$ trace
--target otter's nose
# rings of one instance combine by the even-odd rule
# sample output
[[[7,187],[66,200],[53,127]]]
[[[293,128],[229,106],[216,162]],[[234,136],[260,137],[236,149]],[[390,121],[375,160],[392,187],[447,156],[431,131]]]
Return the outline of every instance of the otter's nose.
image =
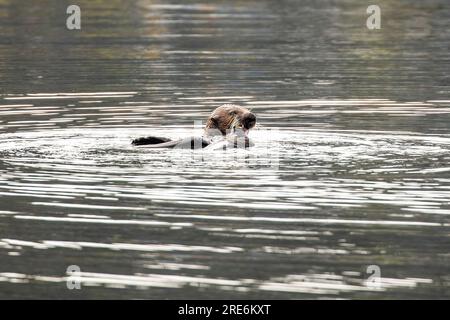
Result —
[[[250,129],[254,127],[256,123],[256,117],[253,113],[249,113],[245,115],[243,121],[243,127],[246,129]]]

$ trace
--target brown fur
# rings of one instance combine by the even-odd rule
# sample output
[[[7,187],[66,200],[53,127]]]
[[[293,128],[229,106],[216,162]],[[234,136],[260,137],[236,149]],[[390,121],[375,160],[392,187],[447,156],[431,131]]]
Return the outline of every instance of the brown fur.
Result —
[[[256,123],[256,119],[255,115],[245,108],[237,105],[229,104],[224,104],[214,110],[208,119],[205,126],[205,136],[221,135],[225,136],[229,133],[231,129],[241,128],[245,131],[247,131],[254,127]]]

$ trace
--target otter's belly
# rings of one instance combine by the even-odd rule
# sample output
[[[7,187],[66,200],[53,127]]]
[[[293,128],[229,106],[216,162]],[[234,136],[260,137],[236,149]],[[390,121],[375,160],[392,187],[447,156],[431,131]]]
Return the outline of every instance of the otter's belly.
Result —
[[[246,149],[255,145],[254,144],[248,137],[240,137],[232,135],[227,137],[225,138],[227,139],[220,140],[209,144],[209,145],[204,148],[207,150],[225,150],[229,149],[242,148]]]

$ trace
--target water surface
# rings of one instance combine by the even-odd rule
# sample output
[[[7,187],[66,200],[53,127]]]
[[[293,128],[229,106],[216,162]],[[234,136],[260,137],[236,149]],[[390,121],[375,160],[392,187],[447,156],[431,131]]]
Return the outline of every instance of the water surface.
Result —
[[[65,3],[50,0],[48,7],[35,0],[25,6],[10,0],[0,0],[0,298],[217,298],[318,299],[329,298],[449,298],[450,152],[449,4],[445,1],[382,1],[382,30],[370,31],[365,28],[366,8],[357,1],[209,1],[201,3],[194,1],[78,1],[82,11],[82,31],[70,31],[65,28]],[[176,138],[201,132],[195,121],[204,120],[215,107],[230,102],[245,105],[257,115],[259,124],[250,136],[258,143],[252,151],[198,152],[136,148],[129,145],[133,138],[149,134]],[[81,268],[81,290],[68,290],[66,269],[73,264]],[[371,264],[380,267],[381,277],[377,287],[368,281]]]

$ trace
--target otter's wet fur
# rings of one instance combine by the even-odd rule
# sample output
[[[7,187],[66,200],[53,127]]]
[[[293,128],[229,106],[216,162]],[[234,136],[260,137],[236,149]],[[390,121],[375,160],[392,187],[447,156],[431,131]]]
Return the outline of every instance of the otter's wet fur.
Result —
[[[209,136],[220,135],[226,136],[232,130],[238,128],[242,128],[245,132],[249,130],[255,126],[256,122],[256,116],[247,109],[241,106],[236,105],[232,104],[224,104],[213,111],[207,120],[205,127],[205,136]]]

